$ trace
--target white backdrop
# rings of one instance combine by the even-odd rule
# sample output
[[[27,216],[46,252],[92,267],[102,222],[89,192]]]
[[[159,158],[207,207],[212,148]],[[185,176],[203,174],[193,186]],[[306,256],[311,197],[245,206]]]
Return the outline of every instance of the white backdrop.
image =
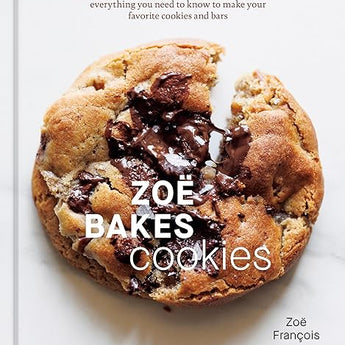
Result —
[[[276,329],[284,329],[286,316],[305,317],[308,323],[304,330],[320,331],[321,340],[309,343],[339,345],[345,343],[343,328],[345,303],[344,292],[345,229],[343,223],[343,206],[345,155],[344,135],[345,125],[344,103],[345,57],[344,43],[345,23],[345,5],[344,1],[296,0],[268,0],[268,8],[262,11],[233,11],[228,21],[128,22],[120,11],[90,10],[88,0],[20,0],[19,5],[19,125],[18,131],[20,192],[19,207],[19,345],[104,344],[157,344],[161,345],[176,344],[272,344],[299,343],[272,341],[272,332]],[[220,80],[213,93],[215,123],[222,125],[227,114],[235,80],[242,74],[258,68],[278,76],[310,115],[317,131],[325,178],[326,193],[320,216],[307,249],[297,266],[282,279],[272,283],[241,299],[225,306],[202,309],[164,311],[161,305],[113,293],[89,280],[86,276],[67,265],[52,248],[40,225],[31,197],[30,177],[36,150],[39,143],[39,131],[46,108],[68,88],[78,74],[89,64],[102,55],[154,40],[175,37],[195,37],[217,42],[225,47],[227,52],[219,66]]]

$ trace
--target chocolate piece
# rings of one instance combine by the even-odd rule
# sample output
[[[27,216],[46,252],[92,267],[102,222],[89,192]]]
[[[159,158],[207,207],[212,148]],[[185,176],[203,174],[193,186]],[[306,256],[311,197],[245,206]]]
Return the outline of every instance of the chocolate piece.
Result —
[[[206,271],[208,275],[214,278],[216,278],[218,276],[219,272],[220,271],[216,269],[212,264],[208,264],[206,267]]]
[[[77,177],[79,181],[77,186],[73,188],[68,198],[67,202],[69,206],[74,212],[79,213],[91,213],[92,209],[89,201],[89,197],[93,190],[94,190],[98,183],[102,182],[106,182],[106,179],[102,177],[96,176],[90,173],[85,171],[81,171]]]
[[[135,133],[135,130],[131,129],[128,123],[120,121],[114,123],[111,119],[107,124],[105,132],[105,136],[108,142],[109,147],[109,151],[112,152],[112,158],[121,157],[125,155],[128,148],[128,142]]]
[[[200,270],[202,266],[202,241],[205,240],[205,250],[207,255],[216,247],[223,248],[221,234],[218,228],[216,230],[209,224],[204,224],[194,228],[199,229],[199,231],[193,234],[190,238],[186,239],[174,238],[167,240],[161,240],[161,246],[165,246],[172,250],[175,257],[181,249],[186,247],[193,248],[197,254],[197,263],[194,270]],[[188,266],[194,264],[193,251],[184,251],[181,256],[181,262],[184,266]],[[161,251],[157,257],[157,262],[163,267],[168,265],[170,257],[166,251]],[[172,285],[174,285],[178,276],[174,277],[169,273],[173,272],[177,272],[179,268],[177,266],[175,262],[174,264],[168,272],[172,277],[168,280],[164,282],[167,286],[167,281]],[[210,269],[205,271],[212,276],[218,275],[218,271],[214,272],[214,270]],[[219,223],[215,222],[212,224],[219,226]]]
[[[240,220],[243,221],[241,220],[245,219],[245,215],[243,213],[239,212],[237,215]]]
[[[92,174],[86,171],[82,171],[78,174],[78,178],[80,182],[80,184],[87,185],[85,184],[90,184],[94,186],[95,187],[98,183],[103,182],[107,181],[106,180],[105,178],[99,176],[95,176]]]
[[[248,127],[244,126],[234,127],[226,131],[216,128],[210,120],[210,113],[196,113],[183,109],[183,102],[188,96],[188,81],[191,77],[178,73],[172,72],[160,76],[152,85],[150,91],[132,89],[128,94],[129,108],[135,129],[130,128],[127,123],[119,121],[109,121],[106,127],[105,136],[108,142],[110,157],[116,159],[124,158],[129,156],[138,158],[159,173],[162,177],[175,180],[182,174],[192,174],[197,177],[196,181],[200,176],[200,170],[209,158],[209,142],[211,132],[216,131],[224,135],[222,155],[223,159],[218,165],[218,170],[224,174],[234,177],[243,171],[241,165],[248,151],[251,138]],[[237,184],[231,184],[231,178],[218,176],[218,188],[224,196],[241,193],[244,187]],[[249,171],[244,171],[246,178]],[[146,176],[140,176],[141,181]]]
[[[172,215],[171,220],[174,223],[174,216],[179,215],[177,214],[184,213],[189,214],[192,218],[191,224],[194,229],[198,229],[198,233],[202,233],[206,237],[214,237],[220,236],[220,234],[225,225],[207,216],[202,216],[197,210],[187,209],[185,207],[178,205],[167,205],[163,206],[157,206],[152,208],[154,213],[167,213]]]
[[[140,243],[139,239],[133,238],[123,238],[120,236],[115,236],[111,241],[111,243],[115,248],[114,256],[121,262],[127,264],[131,263],[130,262],[130,256],[133,250],[134,249],[140,245]],[[136,252],[134,255],[133,260],[136,265],[139,262],[140,258],[140,252]]]
[[[266,213],[270,215],[274,215],[277,211],[276,210],[273,206],[269,205],[265,205]]]
[[[78,240],[78,245],[77,249],[80,253],[84,253],[85,247],[89,244],[92,239],[92,238],[83,237]]]
[[[154,276],[152,270],[146,277],[144,281],[141,285],[141,287],[145,292],[150,293],[151,293],[153,289],[157,288],[162,284],[158,283],[158,282],[156,277]],[[176,283],[176,279],[174,283],[174,284]]]
[[[241,195],[245,189],[245,185],[239,180],[232,177],[224,174],[220,172],[218,172],[215,179],[218,191],[222,196]]]
[[[121,173],[126,181],[133,191],[134,195],[137,191],[137,187],[132,187],[132,181],[149,181],[149,186],[146,191],[143,195],[143,198],[151,199],[151,194],[152,188],[155,182],[157,182],[159,177],[156,171],[150,168],[147,164],[140,160],[136,158],[132,157],[124,157],[122,158],[111,160],[111,164],[115,166]]]
[[[223,161],[219,165],[219,170],[226,175],[235,176],[239,174],[241,165],[245,158],[248,152],[249,148],[249,144],[251,140],[251,135],[248,126],[240,126],[236,127],[233,127],[226,131],[224,137],[222,157],[223,155]]]
[[[165,287],[174,286],[175,286],[178,281],[179,281],[180,277],[179,272],[178,272],[176,267],[172,266],[174,267],[170,268],[164,278],[163,283]]]
[[[158,78],[154,82],[151,87],[152,98],[156,101],[163,104],[181,104],[188,96],[188,81],[191,77],[191,75],[183,75],[179,73],[172,72],[163,75]]]
[[[147,180],[158,181],[158,176],[156,172],[152,169],[145,163],[137,159],[132,157],[117,159],[111,161],[112,165],[114,165],[123,175],[129,182],[136,181],[145,181]]]

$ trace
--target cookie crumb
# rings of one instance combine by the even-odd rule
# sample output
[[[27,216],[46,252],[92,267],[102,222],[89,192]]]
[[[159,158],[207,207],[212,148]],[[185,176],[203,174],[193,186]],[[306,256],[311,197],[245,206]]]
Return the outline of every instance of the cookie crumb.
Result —
[[[165,311],[170,313],[172,310],[170,306],[166,305],[162,308],[165,310]]]

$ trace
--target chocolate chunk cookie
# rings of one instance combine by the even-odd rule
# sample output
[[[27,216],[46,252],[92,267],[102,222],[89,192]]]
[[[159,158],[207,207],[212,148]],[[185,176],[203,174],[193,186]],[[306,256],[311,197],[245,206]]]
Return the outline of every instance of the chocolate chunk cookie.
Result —
[[[223,50],[216,44],[200,41],[176,40],[147,45],[104,57],[86,69],[67,92],[49,108],[45,115],[32,181],[34,200],[42,222],[54,246],[71,264],[82,269],[98,282],[113,289],[155,300],[166,304],[187,305],[212,304],[233,299],[283,275],[300,256],[310,236],[312,224],[316,221],[323,195],[323,181],[314,129],[307,115],[277,78],[257,71],[237,81],[228,128],[220,129],[213,124],[210,91],[216,80],[216,65]],[[89,238],[85,236],[86,217],[89,213],[102,215],[105,228],[109,228],[114,213],[119,215],[129,235],[132,215],[148,215],[144,225],[151,237],[124,238],[120,236]],[[190,198],[194,205],[179,205],[175,198],[167,205],[157,204],[151,194],[154,183],[165,179],[175,188],[181,176],[192,179],[193,185]],[[154,233],[154,214],[170,214],[171,229],[181,213],[187,214],[194,231],[192,236],[183,239],[173,234],[170,238],[155,238]],[[192,269],[184,269],[174,260],[167,270],[161,270],[153,264],[154,252],[161,247],[167,248],[186,267],[194,264]],[[143,197],[150,201],[147,205],[131,205],[138,188],[132,185],[132,181],[148,181],[148,187]],[[212,161],[209,151],[210,135],[215,132],[223,136],[218,159]],[[246,248],[248,255],[240,269],[231,263],[231,254],[239,248]],[[156,262],[163,268],[171,262],[167,250],[156,255]],[[260,269],[268,260],[257,254],[257,248],[264,248],[269,255],[269,269]],[[134,255],[134,264],[147,268],[138,271],[130,263],[131,252],[139,247],[146,248]],[[203,265],[203,258],[212,254],[212,259]],[[185,247],[193,248],[193,252],[183,251]]]

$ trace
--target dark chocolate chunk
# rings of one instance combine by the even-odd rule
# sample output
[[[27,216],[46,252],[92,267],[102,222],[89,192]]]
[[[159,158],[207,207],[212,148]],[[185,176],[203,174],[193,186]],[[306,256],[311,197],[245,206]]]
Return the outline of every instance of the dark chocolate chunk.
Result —
[[[178,273],[176,268],[173,266],[171,269],[170,268],[164,278],[163,283],[165,287],[174,286],[178,283],[179,279],[179,273]]]
[[[78,242],[78,246],[77,248],[79,252],[84,253],[85,247],[89,244],[92,239],[91,238],[83,237],[81,238],[80,238]]]
[[[96,176],[90,173],[85,171],[81,171],[77,176],[78,180],[78,185],[72,189],[67,201],[68,205],[74,212],[79,213],[91,213],[92,209],[89,201],[89,197],[93,190],[94,190],[98,183],[102,182],[106,182],[106,179],[102,177]]]
[[[287,214],[287,213],[280,211],[281,212],[274,213],[274,216],[273,214],[276,223],[281,223],[289,217],[290,217],[292,216]]]
[[[223,150],[222,154],[223,158],[222,162],[219,165],[219,170],[226,175],[235,176],[239,174],[241,166],[249,150],[251,138],[251,135],[248,126],[239,126],[237,127],[233,127],[226,131],[225,136],[224,134]]]
[[[145,292],[150,293],[151,293],[153,289],[157,288],[162,284],[158,283],[157,278],[153,275],[152,270],[146,277],[144,281],[141,285],[142,288]],[[175,285],[177,281],[176,279],[173,283],[173,285]]]
[[[269,205],[265,205],[266,213],[270,215],[274,215],[276,212],[276,210],[273,206]]]
[[[243,221],[241,220],[245,219],[245,215],[243,213],[239,212],[237,215],[240,220]]]
[[[206,267],[206,271],[208,275],[214,278],[218,276],[219,272],[219,270],[214,267],[213,264],[208,264]]]
[[[143,196],[143,198],[150,199],[151,195],[152,188],[155,182],[157,182],[159,177],[156,171],[150,168],[147,164],[140,160],[136,158],[132,157],[124,157],[122,158],[111,160],[111,164],[115,166],[121,173],[126,181],[133,191],[134,195],[137,191],[137,187],[132,187],[132,181],[149,181],[149,186]]]
[[[216,128],[210,119],[210,113],[197,113],[183,109],[183,102],[189,95],[188,82],[191,77],[178,73],[172,72],[163,75],[155,80],[149,91],[132,89],[128,93],[128,101],[130,112],[135,129],[130,128],[129,124],[119,121],[111,121],[107,124],[105,134],[109,147],[109,153],[111,158],[119,159],[130,156],[138,158],[165,177],[177,179],[179,175],[186,174],[200,175],[200,169],[210,157],[209,152],[209,143],[211,132],[216,131],[222,133],[224,137],[222,154],[223,158],[217,169],[221,172],[232,177],[239,174],[241,170],[241,165],[248,151],[251,138],[249,130],[246,126],[234,127],[226,131]],[[232,193],[225,193],[227,197]]]
[[[130,262],[130,256],[133,250],[134,249],[140,245],[140,243],[139,239],[133,238],[123,238],[120,236],[116,236],[111,240],[111,244],[113,245],[115,249],[114,254],[117,259],[121,262],[127,264],[131,263]],[[139,262],[140,258],[140,253],[138,250],[134,255],[133,260],[136,265]]]
[[[239,180],[232,177],[224,174],[220,172],[218,172],[216,176],[215,180],[218,190],[218,191],[222,196],[241,195],[245,189],[245,185]]]
[[[150,91],[137,91],[133,89],[128,93],[129,107],[135,130],[130,129],[128,124],[110,121],[107,125],[105,134],[109,147],[110,158],[120,158],[131,156],[141,159],[162,174],[176,179],[179,175],[191,173],[203,165],[209,157],[209,144],[210,134],[214,128],[209,113],[196,113],[182,109],[183,102],[188,96],[188,80],[192,77],[176,73],[168,73],[158,78],[153,84]]]
[[[152,98],[159,103],[172,105],[176,104],[180,104],[187,98],[188,94],[188,81],[191,77],[191,75],[185,75],[178,73],[173,72],[162,75],[158,78],[154,82],[151,87]]]
[[[104,178],[99,176],[95,176],[92,174],[86,171],[81,171],[78,175],[77,179],[78,178],[81,185],[86,185],[91,184],[94,188],[98,183],[102,182],[104,182],[107,180]]]

